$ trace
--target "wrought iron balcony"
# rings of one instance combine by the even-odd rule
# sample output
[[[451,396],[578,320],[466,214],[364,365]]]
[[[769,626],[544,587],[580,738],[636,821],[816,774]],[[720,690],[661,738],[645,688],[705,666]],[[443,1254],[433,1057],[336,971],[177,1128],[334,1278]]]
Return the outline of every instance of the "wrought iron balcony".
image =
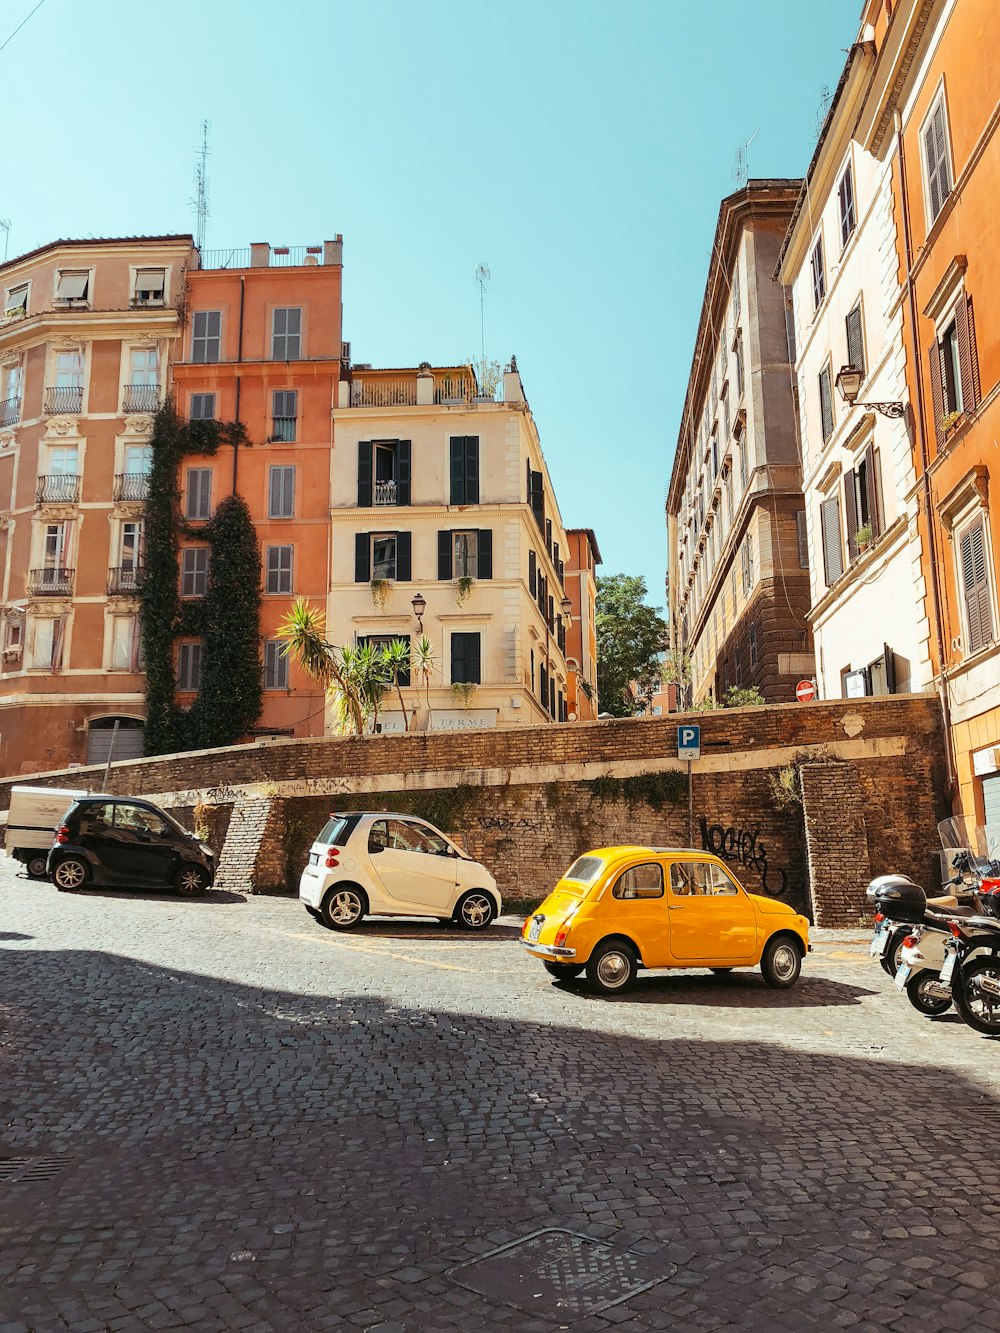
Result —
[[[272,442],[295,442],[297,417],[273,417],[272,422],[272,430],[270,438]]]
[[[29,571],[28,584],[29,595],[67,596],[72,593],[74,575],[75,571],[62,567],[53,566]]]
[[[36,503],[75,503],[79,501],[81,477],[74,473],[58,473],[39,476],[36,488]]]
[[[44,405],[45,414],[78,414],[82,411],[83,389],[82,385],[76,386],[49,386],[45,388]]]
[[[149,475],[144,472],[128,472],[120,474],[116,474],[113,483],[113,500],[118,501],[144,501],[148,499],[149,491]]]
[[[397,484],[395,480],[375,481],[373,488],[373,502],[374,506],[385,505],[397,505]]]
[[[158,411],[160,404],[160,386],[156,384],[131,384],[124,386],[123,399],[123,411],[127,413],[131,412],[152,413]]]
[[[141,586],[144,573],[142,566],[133,566],[111,567],[109,571],[107,590],[109,595],[132,595],[137,594]]]
[[[20,419],[21,397],[14,396],[0,402],[0,427],[11,426],[18,423]]]

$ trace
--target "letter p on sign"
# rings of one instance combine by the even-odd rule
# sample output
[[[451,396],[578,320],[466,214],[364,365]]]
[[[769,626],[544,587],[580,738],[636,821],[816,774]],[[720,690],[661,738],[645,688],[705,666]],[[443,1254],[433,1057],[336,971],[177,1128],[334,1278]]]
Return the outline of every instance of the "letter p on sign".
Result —
[[[700,759],[700,725],[677,726],[677,739],[678,757],[683,760],[691,761]]]

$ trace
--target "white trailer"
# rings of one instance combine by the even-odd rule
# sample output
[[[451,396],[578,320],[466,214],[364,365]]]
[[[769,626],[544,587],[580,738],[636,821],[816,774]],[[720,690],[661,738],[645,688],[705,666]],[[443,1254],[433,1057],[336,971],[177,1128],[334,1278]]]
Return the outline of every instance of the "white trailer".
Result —
[[[4,845],[8,855],[26,865],[30,877],[40,879],[46,878],[46,858],[55,838],[55,833],[65,814],[74,801],[87,794],[85,791],[27,786],[13,786],[11,790]]]

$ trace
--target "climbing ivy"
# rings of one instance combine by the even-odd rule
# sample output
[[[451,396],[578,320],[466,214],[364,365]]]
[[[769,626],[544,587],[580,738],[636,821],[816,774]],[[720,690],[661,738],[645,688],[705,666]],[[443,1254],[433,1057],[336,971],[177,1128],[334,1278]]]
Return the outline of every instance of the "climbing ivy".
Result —
[[[145,750],[150,755],[229,744],[239,739],[258,718],[262,701],[259,657],[260,555],[249,511],[240,496],[230,496],[220,504],[212,521],[195,532],[210,548],[210,587],[204,600],[181,603],[179,592],[179,536],[194,535],[181,521],[179,471],[184,455],[214,455],[222,445],[251,445],[242,422],[183,421],[169,399],[155,416],[151,440],[152,459],[145,519],[145,565],[140,597],[140,619],[146,678]],[[182,713],[175,701],[174,643],[181,636],[203,637],[202,688],[189,714]]]

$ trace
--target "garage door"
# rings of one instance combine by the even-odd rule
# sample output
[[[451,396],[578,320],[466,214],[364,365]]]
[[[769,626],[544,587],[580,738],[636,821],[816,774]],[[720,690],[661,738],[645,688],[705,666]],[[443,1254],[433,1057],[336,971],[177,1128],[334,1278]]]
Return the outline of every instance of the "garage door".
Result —
[[[992,835],[1000,835],[1000,772],[984,777],[983,782],[984,812],[985,822]]]
[[[130,718],[121,720],[116,734],[113,725],[92,726],[88,731],[87,763],[93,765],[106,763],[110,753],[113,762],[142,757],[143,752],[144,734],[143,725]],[[112,755],[112,738],[114,738]]]

